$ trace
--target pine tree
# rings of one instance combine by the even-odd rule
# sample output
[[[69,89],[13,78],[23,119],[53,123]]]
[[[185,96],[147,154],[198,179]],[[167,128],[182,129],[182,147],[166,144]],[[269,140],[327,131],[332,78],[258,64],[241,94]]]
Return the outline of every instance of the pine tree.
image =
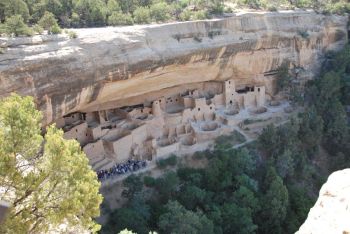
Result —
[[[14,35],[15,36],[25,35],[28,36],[32,34],[28,26],[25,24],[21,15],[15,15],[6,19],[4,27],[5,29],[6,34],[10,36]]]
[[[259,230],[261,230],[261,233],[282,233],[282,225],[286,217],[288,205],[288,192],[287,187],[283,184],[283,180],[277,174],[274,168],[270,167],[267,172],[264,182],[265,187],[266,191],[261,200],[261,211],[259,217]]]
[[[21,97],[17,95],[13,95],[0,101],[0,200],[5,200],[13,204],[5,221],[0,227],[0,233],[44,233],[56,228],[62,223],[78,232],[79,229],[95,232],[100,228],[92,218],[99,216],[99,206],[102,200],[99,190],[100,185],[95,174],[92,170],[85,155],[82,151],[78,142],[74,140],[64,140],[62,131],[57,129],[53,126],[48,127],[44,139],[41,134],[40,124],[42,117],[40,112],[35,109],[32,97]]]
[[[46,30],[48,30],[48,34],[49,33],[57,34],[61,32],[61,30],[54,15],[50,12],[46,11],[43,17],[39,20],[38,24],[43,28]]]

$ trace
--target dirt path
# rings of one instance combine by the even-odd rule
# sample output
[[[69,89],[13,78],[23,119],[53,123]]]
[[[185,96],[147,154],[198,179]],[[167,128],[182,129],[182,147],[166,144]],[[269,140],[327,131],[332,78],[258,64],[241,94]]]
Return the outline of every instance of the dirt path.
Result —
[[[146,173],[157,169],[157,165],[155,160],[154,160],[150,162],[149,161],[146,167],[135,172],[132,172],[121,175],[117,175],[113,178],[102,181],[101,186],[101,188],[113,186],[116,183],[125,179],[129,176],[132,175],[136,175]],[[210,149],[214,143],[214,141],[209,141],[199,144],[198,144],[194,147],[187,149],[180,150],[180,151],[175,154],[180,158],[187,155],[191,155],[199,151],[203,151],[207,149]]]

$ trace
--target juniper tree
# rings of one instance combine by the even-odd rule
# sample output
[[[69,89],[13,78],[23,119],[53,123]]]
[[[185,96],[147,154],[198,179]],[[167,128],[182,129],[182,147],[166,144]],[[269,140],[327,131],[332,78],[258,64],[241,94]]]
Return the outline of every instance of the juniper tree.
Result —
[[[36,108],[32,97],[21,97],[14,94],[0,102],[0,199],[10,202],[12,206],[4,222],[0,227],[0,233],[45,233],[63,224],[68,228],[74,228],[74,230],[88,230],[95,232],[100,228],[92,218],[99,216],[99,206],[102,200],[99,190],[100,185],[96,175],[88,164],[88,160],[82,151],[78,142],[74,140],[64,140],[62,131],[53,126],[48,127],[46,135],[42,137],[40,126],[42,115]]]

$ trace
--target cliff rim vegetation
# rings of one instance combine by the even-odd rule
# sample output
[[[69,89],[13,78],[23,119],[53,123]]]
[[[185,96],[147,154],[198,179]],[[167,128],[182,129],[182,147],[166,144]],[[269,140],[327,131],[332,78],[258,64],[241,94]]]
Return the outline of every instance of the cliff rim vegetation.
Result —
[[[276,1],[264,0],[232,0],[228,1],[220,0],[183,0],[179,1],[171,0],[74,0],[70,1],[64,0],[57,0],[53,1],[43,0],[36,0],[32,1],[24,0],[5,0],[0,3],[0,34],[5,34],[11,36],[42,34],[46,29],[48,33],[56,34],[61,33],[60,27],[68,28],[87,27],[100,27],[109,25],[116,26],[138,24],[148,24],[154,22],[186,21],[195,20],[200,20],[222,16],[240,9],[248,9],[274,11],[285,9],[293,9],[297,8],[306,9],[312,9],[326,14],[330,13],[341,14],[346,13],[350,11],[350,3],[344,0],[329,1],[325,0],[298,0],[294,1],[280,0]],[[65,32],[72,38],[76,37],[73,33]]]

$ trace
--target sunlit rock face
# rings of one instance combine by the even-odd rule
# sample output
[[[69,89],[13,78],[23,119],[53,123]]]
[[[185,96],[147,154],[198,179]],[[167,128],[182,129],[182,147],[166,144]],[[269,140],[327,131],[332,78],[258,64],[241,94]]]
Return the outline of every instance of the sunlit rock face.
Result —
[[[316,72],[320,65],[322,56],[326,51],[340,49],[347,42],[347,17],[325,15],[302,11],[300,12],[256,13],[238,14],[232,17],[221,19],[142,26],[122,27],[112,27],[92,29],[76,29],[78,39],[70,39],[64,35],[56,36],[39,36],[29,39],[24,38],[14,39],[0,38],[1,46],[7,46],[5,53],[0,55],[0,96],[6,96],[13,92],[34,96],[39,107],[44,113],[44,123],[49,123],[68,113],[79,111],[93,111],[142,103],[146,100],[152,100],[166,93],[176,93],[190,84],[201,83],[206,81],[234,79],[237,85],[252,84],[263,84],[268,95],[273,95],[273,74],[283,61],[289,60],[294,67],[303,68],[310,72],[310,76]]]
[[[297,234],[345,234],[350,233],[350,169],[346,169],[344,170],[335,172],[331,174],[326,183],[322,187],[320,191],[319,197],[315,205],[311,209],[305,222],[300,228]]]

